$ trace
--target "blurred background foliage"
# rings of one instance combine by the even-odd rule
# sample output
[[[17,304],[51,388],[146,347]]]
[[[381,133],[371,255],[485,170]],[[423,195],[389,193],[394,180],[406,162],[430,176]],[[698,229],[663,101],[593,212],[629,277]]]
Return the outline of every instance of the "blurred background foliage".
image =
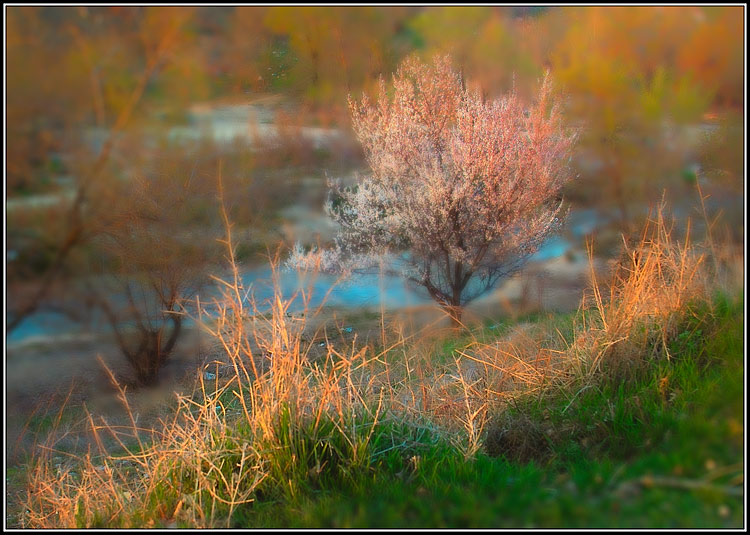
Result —
[[[218,158],[228,161],[236,179],[259,178],[245,209],[248,220],[268,221],[272,216],[261,197],[288,197],[281,181],[272,181],[258,169],[286,169],[304,163],[321,175],[332,166],[355,168],[364,164],[350,131],[347,96],[376,92],[379,77],[387,79],[406,55],[450,54],[468,83],[490,99],[513,89],[530,100],[548,70],[565,99],[565,118],[581,132],[574,163],[579,177],[565,194],[574,203],[591,206],[616,218],[622,231],[630,231],[665,189],[674,202],[694,195],[694,184],[699,177],[736,202],[728,211],[740,216],[737,194],[743,190],[744,49],[742,7],[374,7],[37,7],[11,7],[7,11],[7,198],[75,192],[84,176],[105,154],[94,185],[86,186],[88,194],[116,189],[112,182],[139,174],[155,158],[192,158],[197,167]],[[196,106],[205,110],[257,102],[255,121],[274,124],[287,143],[265,146],[263,154],[217,146],[209,139],[179,157],[169,142],[172,129],[195,128]],[[316,146],[293,134],[303,127],[338,128],[349,137],[349,144]],[[16,211],[10,219],[11,239],[18,234],[17,221],[28,228],[29,211]],[[93,211],[109,212],[106,196],[90,201]],[[50,235],[45,218],[37,218],[43,235]],[[256,115],[264,105],[267,118]]]
[[[294,120],[310,125],[347,126],[346,95],[373,91],[379,76],[388,76],[407,54],[450,53],[468,81],[490,98],[514,87],[524,95],[530,95],[548,68],[568,99],[570,122],[584,126],[581,151],[598,160],[597,174],[607,185],[620,209],[626,211],[625,201],[670,174],[682,176],[682,169],[662,169],[666,159],[672,167],[681,167],[690,156],[700,157],[707,172],[739,187],[741,179],[740,117],[743,111],[743,16],[741,7],[584,7],[562,8],[499,7],[120,7],[12,7],[7,10],[8,188],[9,196],[52,189],[64,155],[79,150],[87,127],[110,128],[125,107],[149,61],[157,61],[133,121],[181,123],[190,104],[224,98],[279,94],[295,104]],[[704,155],[675,154],[675,148],[688,150],[680,126],[709,124],[716,129]],[[666,150],[672,157],[656,157]]]
[[[243,232],[240,241],[248,251],[276,247],[287,217],[282,210],[323,205],[326,176],[364,168],[365,161],[351,130],[346,97],[376,93],[380,77],[387,81],[404,58],[414,53],[427,60],[436,54],[450,54],[467,83],[490,99],[512,90],[531,100],[547,70],[564,100],[564,118],[581,132],[573,162],[578,178],[563,193],[575,206],[592,208],[616,224],[609,250],[621,243],[619,232],[632,232],[665,190],[674,206],[694,204],[697,181],[726,216],[735,240],[743,237],[742,217],[744,114],[743,69],[744,35],[742,7],[373,7],[192,7],[93,7],[16,6],[7,8],[6,28],[7,154],[6,168],[8,281],[20,306],[19,318],[33,310],[60,276],[90,273],[84,259],[100,256],[96,241],[110,230],[111,218],[142,184],[204,181],[215,189],[218,165],[221,161],[232,216]],[[203,196],[168,237],[191,229],[197,237],[216,213],[216,205]],[[180,174],[167,180],[149,172],[159,166]],[[39,290],[23,289],[37,277]],[[245,139],[226,142],[244,130]]]

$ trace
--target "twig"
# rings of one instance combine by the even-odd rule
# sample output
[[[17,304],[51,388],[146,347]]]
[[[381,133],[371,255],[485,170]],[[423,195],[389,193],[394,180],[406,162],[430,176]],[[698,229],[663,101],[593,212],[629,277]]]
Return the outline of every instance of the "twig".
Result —
[[[697,490],[714,492],[736,496],[744,496],[744,489],[740,487],[722,486],[710,484],[702,480],[685,479],[669,477],[651,476],[643,476],[637,481],[640,485],[646,488],[657,486],[688,490]]]

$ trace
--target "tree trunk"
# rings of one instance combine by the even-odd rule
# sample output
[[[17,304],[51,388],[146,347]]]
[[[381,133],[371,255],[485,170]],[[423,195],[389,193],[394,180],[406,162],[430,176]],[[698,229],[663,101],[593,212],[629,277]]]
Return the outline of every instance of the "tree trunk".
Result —
[[[614,190],[615,199],[619,210],[621,231],[627,235],[629,228],[629,217],[627,207],[627,203],[624,190],[624,179],[622,174],[621,165],[617,160],[611,164],[610,173]]]
[[[442,308],[450,318],[452,328],[456,329],[460,329],[464,327],[462,322],[462,318],[463,308],[458,304],[443,304]]]

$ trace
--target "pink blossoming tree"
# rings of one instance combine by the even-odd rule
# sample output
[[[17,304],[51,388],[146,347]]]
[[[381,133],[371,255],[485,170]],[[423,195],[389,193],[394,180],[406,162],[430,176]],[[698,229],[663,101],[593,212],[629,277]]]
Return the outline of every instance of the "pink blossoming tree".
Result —
[[[361,102],[349,101],[354,130],[362,145],[372,173],[352,189],[334,185],[326,210],[342,228],[331,250],[304,252],[298,244],[288,264],[298,267],[316,266],[325,271],[358,271],[379,266],[383,258],[391,258],[389,265],[424,290],[459,324],[463,306],[495,286],[498,281],[520,268],[551,232],[558,228],[563,217],[560,189],[572,177],[568,164],[575,135],[562,129],[558,104],[553,101],[548,80],[544,80],[537,103],[530,109],[525,108],[514,92],[494,102],[485,100],[478,92],[466,89],[461,76],[452,69],[449,57],[442,57],[427,65],[414,58],[405,61],[394,76],[390,93],[381,79],[378,102],[371,102],[365,95]]]

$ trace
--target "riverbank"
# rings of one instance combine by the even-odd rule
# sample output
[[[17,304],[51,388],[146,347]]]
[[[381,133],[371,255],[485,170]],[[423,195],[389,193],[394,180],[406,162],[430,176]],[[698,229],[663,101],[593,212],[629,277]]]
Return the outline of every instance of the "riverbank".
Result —
[[[218,527],[441,528],[740,528],[744,517],[742,488],[743,299],[720,295],[709,302],[694,302],[669,341],[670,360],[652,357],[660,342],[644,345],[639,367],[577,379],[571,383],[517,398],[511,407],[481,421],[481,446],[475,451],[465,429],[446,434],[429,420],[398,419],[388,412],[362,413],[352,436],[364,461],[357,462],[336,427],[298,428],[285,448],[269,458],[270,467],[279,462],[279,469],[291,470],[288,491],[270,475],[252,487],[259,498],[203,519]],[[173,491],[164,491],[163,506],[151,506],[109,519],[108,512],[75,516],[77,527],[196,527],[198,519],[187,516],[197,505],[185,505],[189,492],[173,498]],[[28,527],[28,517],[20,516],[26,467],[11,467],[9,473],[9,527]],[[525,324],[546,331],[555,330],[563,336],[574,330],[574,315],[564,314],[525,320]],[[426,406],[418,396],[412,403],[427,415],[448,409],[461,411],[460,405]],[[47,457],[63,475],[73,468],[60,453]],[[133,481],[122,480],[126,502],[138,503]],[[455,354],[455,347],[471,347],[470,338],[452,341],[447,351]],[[515,327],[510,323],[497,335],[498,340],[512,338]],[[97,459],[91,469],[111,470],[106,459]],[[48,503],[63,497],[54,493],[39,497]],[[143,425],[144,416],[134,404],[137,424]],[[54,445],[58,451],[66,451],[65,438]],[[441,386],[431,384],[428,395],[435,395]],[[285,454],[300,455],[291,466]],[[229,447],[225,437],[215,448]],[[433,353],[431,359],[440,363],[441,354]],[[472,336],[485,339],[476,329]]]
[[[9,459],[16,459],[33,444],[34,436],[24,431],[27,422],[41,412],[51,399],[61,400],[71,391],[70,405],[80,406],[84,403],[115,415],[120,413],[116,400],[116,392],[98,358],[102,359],[118,378],[126,381],[132,372],[112,336],[105,333],[85,331],[74,334],[32,337],[6,345],[6,391],[7,451]],[[578,307],[583,289],[588,285],[591,266],[581,250],[573,254],[530,264],[521,272],[507,281],[495,291],[467,308],[465,319],[469,326],[514,319],[538,311],[571,312]],[[327,344],[367,344],[381,339],[383,327],[391,331],[397,327],[407,336],[424,336],[441,332],[451,325],[443,312],[429,300],[419,305],[396,307],[377,302],[358,307],[324,306],[316,315],[310,310],[305,322],[305,335],[311,346],[311,358],[327,352]],[[147,401],[139,394],[137,403],[144,404],[139,413],[157,415],[174,400],[174,392],[189,393],[199,376],[226,375],[232,368],[220,345],[193,324],[186,327],[170,362],[162,372],[161,386],[150,391]],[[600,276],[606,275],[607,266],[604,260],[596,259],[592,265]],[[356,286],[358,280],[354,279],[347,284]],[[261,354],[254,346],[255,355]]]
[[[367,340],[351,322],[336,326],[340,336],[313,336],[299,325],[312,319],[289,313],[278,294],[276,315],[226,323],[211,342],[232,373],[200,371],[198,388],[149,410],[153,390],[119,391],[120,414],[100,406],[90,411],[50,400],[52,411],[29,422],[38,440],[23,450],[27,457],[9,472],[12,525],[23,527],[406,527],[664,527],[739,528],[743,519],[743,313],[742,258],[712,242],[695,244],[679,240],[659,217],[620,261],[619,275],[610,285],[593,282],[576,312],[528,315],[497,322],[481,322],[461,330],[413,331],[395,315],[381,316],[381,337]],[[259,363],[246,358],[252,343],[265,350]],[[379,318],[362,316],[362,327]]]

